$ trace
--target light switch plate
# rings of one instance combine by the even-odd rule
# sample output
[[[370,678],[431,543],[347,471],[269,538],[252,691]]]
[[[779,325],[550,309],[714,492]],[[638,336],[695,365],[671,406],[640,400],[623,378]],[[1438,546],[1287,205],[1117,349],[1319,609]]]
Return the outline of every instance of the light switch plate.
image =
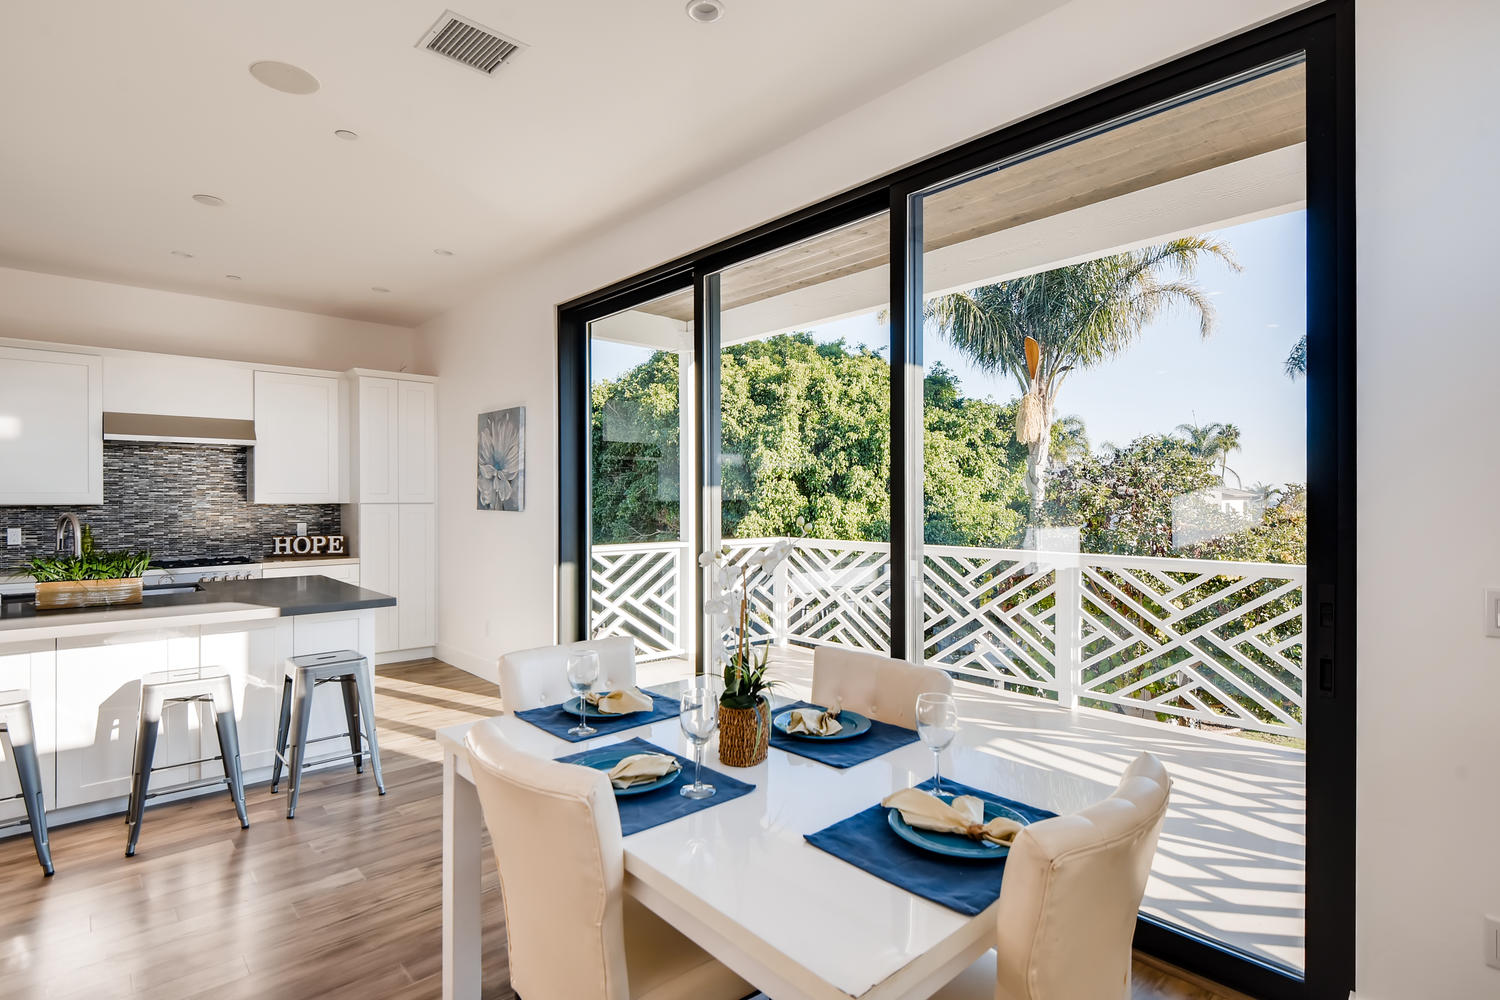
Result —
[[[22,529],[19,527],[8,527],[6,530],[6,545],[13,547],[23,545],[22,534]]]
[[[1488,637],[1495,637],[1500,638],[1500,589],[1486,589],[1484,595],[1485,607],[1484,634]]]
[[[1500,918],[1488,916],[1485,918],[1486,950],[1486,964],[1493,968],[1500,969]]]

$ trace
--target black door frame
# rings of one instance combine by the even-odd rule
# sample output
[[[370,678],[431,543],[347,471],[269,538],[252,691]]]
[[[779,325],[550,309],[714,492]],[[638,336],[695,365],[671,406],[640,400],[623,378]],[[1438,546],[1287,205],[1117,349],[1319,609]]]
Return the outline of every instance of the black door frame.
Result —
[[[919,547],[908,525],[921,497],[904,472],[917,460],[913,417],[921,411],[921,297],[908,295],[921,261],[920,212],[912,211],[912,197],[925,189],[1298,52],[1305,54],[1307,71],[1308,554],[1304,659],[1309,713],[1317,718],[1307,737],[1306,968],[1302,979],[1266,961],[1142,916],[1134,938],[1140,950],[1247,994],[1272,1000],[1345,1000],[1354,985],[1355,700],[1355,399],[1354,0],[1326,0],[881,177],[803,209],[563,304],[558,308],[559,438],[559,512],[558,635],[564,641],[586,636],[589,606],[589,323],[671,292],[695,289],[695,403],[701,414],[715,412],[718,394],[717,366],[704,362],[717,356],[717,273],[735,264],[884,211],[891,214],[891,355],[891,416],[892,654],[905,658],[919,635],[906,567]],[[700,490],[717,482],[718,437],[699,418],[691,444]],[[696,537],[704,538],[708,504],[698,503]]]

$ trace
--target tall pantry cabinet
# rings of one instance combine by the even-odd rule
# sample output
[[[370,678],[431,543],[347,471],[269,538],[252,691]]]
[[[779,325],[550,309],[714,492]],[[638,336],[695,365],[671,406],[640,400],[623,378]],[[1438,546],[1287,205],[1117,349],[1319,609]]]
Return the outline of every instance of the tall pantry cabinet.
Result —
[[[435,642],[435,410],[436,380],[428,377],[355,370],[348,372],[352,416],[350,448],[351,503],[344,509],[344,526],[352,549],[360,559],[360,586],[397,597],[397,606],[376,611],[376,652],[389,661],[430,655]]]

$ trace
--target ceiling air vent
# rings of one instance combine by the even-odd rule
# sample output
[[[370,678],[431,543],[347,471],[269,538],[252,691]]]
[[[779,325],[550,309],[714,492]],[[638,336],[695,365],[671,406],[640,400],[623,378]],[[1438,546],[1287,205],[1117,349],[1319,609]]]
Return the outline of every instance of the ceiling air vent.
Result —
[[[419,47],[446,57],[487,75],[492,75],[526,47],[522,43],[448,10],[437,21],[417,45]]]

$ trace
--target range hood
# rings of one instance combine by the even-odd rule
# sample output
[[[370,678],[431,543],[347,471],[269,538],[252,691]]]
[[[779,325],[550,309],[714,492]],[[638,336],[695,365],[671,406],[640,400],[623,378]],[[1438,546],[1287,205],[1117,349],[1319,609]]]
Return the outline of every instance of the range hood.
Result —
[[[103,440],[108,441],[126,441],[192,444],[253,446],[256,442],[254,420],[111,412],[105,411],[103,415]]]

